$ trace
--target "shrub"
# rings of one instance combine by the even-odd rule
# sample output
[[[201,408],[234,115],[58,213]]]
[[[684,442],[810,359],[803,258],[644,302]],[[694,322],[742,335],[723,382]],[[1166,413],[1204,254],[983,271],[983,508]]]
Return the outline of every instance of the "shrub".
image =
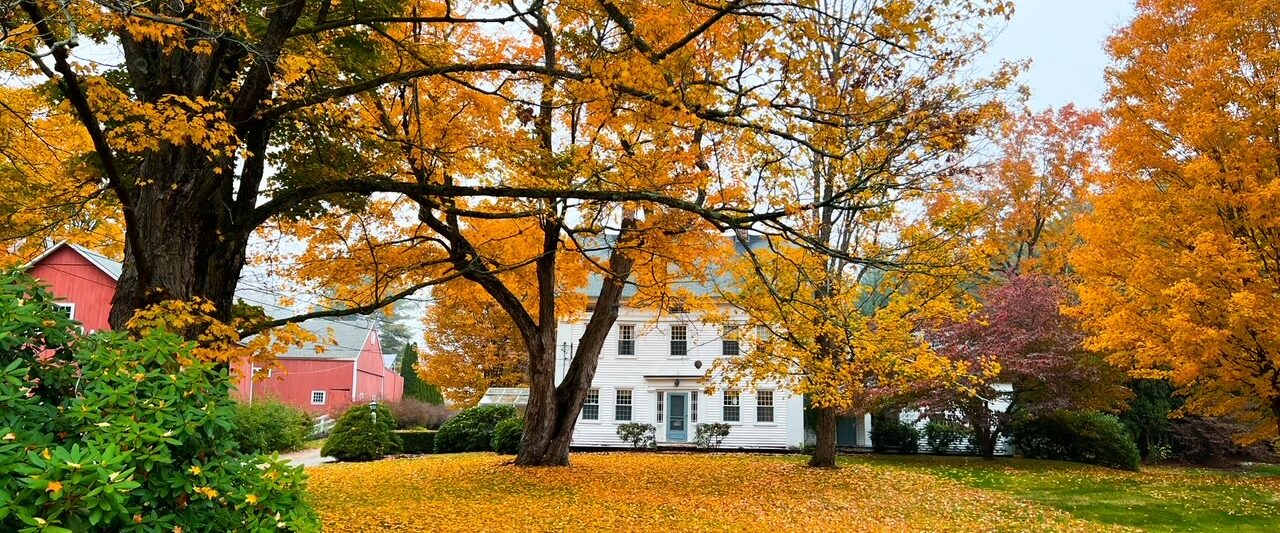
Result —
[[[411,398],[405,398],[400,401],[387,404],[397,423],[398,429],[406,429],[423,428],[435,430],[440,428],[442,424],[454,415],[453,411],[442,405],[436,405]]]
[[[24,275],[0,273],[0,531],[70,531],[172,530],[193,525],[212,531],[276,531],[278,523],[293,531],[319,530],[318,518],[305,499],[303,470],[280,460],[239,453],[235,437],[235,406],[230,396],[232,381],[226,369],[193,356],[194,344],[158,328],[132,338],[119,331],[80,337],[74,324],[52,308],[53,297]]]
[[[633,423],[620,424],[617,429],[617,434],[623,442],[630,443],[634,449],[647,448],[652,448],[656,446],[656,429],[654,425],[645,423]]]
[[[499,454],[512,455],[518,454],[523,431],[523,419],[519,418],[509,418],[498,423],[494,430],[494,434],[491,445],[493,450]]]
[[[695,432],[695,441],[700,448],[711,448],[718,447],[729,434],[731,426],[725,423],[706,423],[704,424],[697,424]]]
[[[435,453],[453,453],[473,451],[491,451],[494,431],[498,423],[504,420],[517,417],[518,413],[514,407],[507,405],[482,405],[462,411],[442,425],[436,436]]]
[[[397,430],[392,432],[401,439],[403,453],[412,454],[429,454],[434,452],[434,444],[436,431],[428,430]]]
[[[369,405],[360,404],[350,407],[342,416],[321,449],[321,455],[333,457],[341,461],[364,461],[380,459],[390,454],[398,453],[403,447],[399,437],[391,432],[395,425],[394,417],[385,405],[379,404],[376,408],[376,418]]]
[[[1013,440],[1025,457],[1063,460],[1093,464],[1131,470],[1138,470],[1139,453],[1127,430],[1116,417],[1100,413],[1063,410],[1032,417],[1019,418],[1013,425]]]
[[[918,452],[920,433],[913,425],[890,417],[881,417],[872,427],[871,436],[874,451],[881,453],[894,452],[905,454],[913,454]]]
[[[953,445],[972,438],[972,431],[965,425],[953,421],[943,420],[929,420],[924,429],[924,435],[929,448],[935,453],[943,454],[948,453]]]
[[[265,453],[295,451],[302,448],[312,430],[312,421],[310,416],[304,411],[275,400],[266,400],[248,404],[238,404],[235,410],[236,440],[242,453]]]

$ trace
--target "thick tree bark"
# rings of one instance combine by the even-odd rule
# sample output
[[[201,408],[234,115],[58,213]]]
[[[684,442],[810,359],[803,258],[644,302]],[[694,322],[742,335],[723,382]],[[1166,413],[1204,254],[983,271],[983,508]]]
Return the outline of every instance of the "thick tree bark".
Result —
[[[817,440],[815,449],[808,464],[810,467],[825,468],[836,468],[837,428],[837,412],[831,408],[817,408],[817,419],[816,432]]]

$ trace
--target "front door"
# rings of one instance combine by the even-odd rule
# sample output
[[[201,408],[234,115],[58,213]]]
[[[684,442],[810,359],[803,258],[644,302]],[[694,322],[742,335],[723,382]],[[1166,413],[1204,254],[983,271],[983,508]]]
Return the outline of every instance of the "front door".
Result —
[[[667,440],[671,442],[683,442],[687,441],[687,401],[688,397],[687,393],[668,393],[667,434]]]

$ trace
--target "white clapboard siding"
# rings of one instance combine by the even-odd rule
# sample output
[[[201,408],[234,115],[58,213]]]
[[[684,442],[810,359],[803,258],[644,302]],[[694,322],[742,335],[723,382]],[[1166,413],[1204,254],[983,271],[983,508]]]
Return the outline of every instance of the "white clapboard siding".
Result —
[[[715,394],[705,395],[703,377],[716,359],[722,357],[721,333],[718,325],[701,323],[695,313],[658,316],[651,312],[624,308],[604,345],[593,383],[600,397],[599,420],[578,420],[574,434],[573,445],[597,447],[628,446],[617,437],[617,426],[628,421],[617,421],[615,416],[616,390],[629,388],[632,392],[632,421],[656,425],[658,443],[668,442],[664,424],[656,421],[656,400],[658,391],[697,392],[697,421],[689,424],[687,442],[693,442],[695,423],[722,422],[723,386],[718,386]],[[772,449],[799,448],[803,443],[803,401],[774,383],[761,383],[754,387],[774,391],[774,423],[764,423],[756,421],[756,395],[754,389],[740,390],[741,421],[731,423],[730,435],[721,443],[722,448]],[[584,329],[583,322],[562,322],[558,329],[557,379],[561,378]],[[635,325],[635,356],[618,356],[618,325]],[[682,324],[688,328],[688,355],[671,356],[671,325]],[[695,368],[695,362],[701,362],[701,368]]]

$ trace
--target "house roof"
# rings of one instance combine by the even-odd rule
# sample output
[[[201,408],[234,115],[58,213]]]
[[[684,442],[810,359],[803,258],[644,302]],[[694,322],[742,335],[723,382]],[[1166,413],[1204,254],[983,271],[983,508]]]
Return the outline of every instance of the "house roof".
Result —
[[[66,241],[62,241],[46,250],[38,256],[27,263],[24,267],[28,268],[42,261],[58,250],[65,247],[73,250],[114,280],[119,280],[122,272],[122,263],[111,259],[103,255],[88,249],[82,246],[70,243]]]
[[[692,280],[688,279],[676,280],[671,283],[677,288],[686,290],[693,296],[699,297],[716,296],[720,294],[720,290],[730,288],[735,284],[731,274],[710,272],[706,280]],[[595,248],[587,253],[594,259],[603,262],[607,259],[611,248],[603,245],[607,243],[611,244],[617,236],[612,234],[598,238],[596,242],[584,241],[582,245]],[[738,255],[744,255],[748,248],[758,250],[767,243],[765,237],[758,235],[746,236],[746,244],[739,239],[733,239],[735,250]],[[580,291],[593,299],[598,295],[603,285],[603,275],[594,269],[589,275],[587,285]],[[634,282],[629,281],[624,288],[622,296],[624,300],[635,295],[638,290]]]

